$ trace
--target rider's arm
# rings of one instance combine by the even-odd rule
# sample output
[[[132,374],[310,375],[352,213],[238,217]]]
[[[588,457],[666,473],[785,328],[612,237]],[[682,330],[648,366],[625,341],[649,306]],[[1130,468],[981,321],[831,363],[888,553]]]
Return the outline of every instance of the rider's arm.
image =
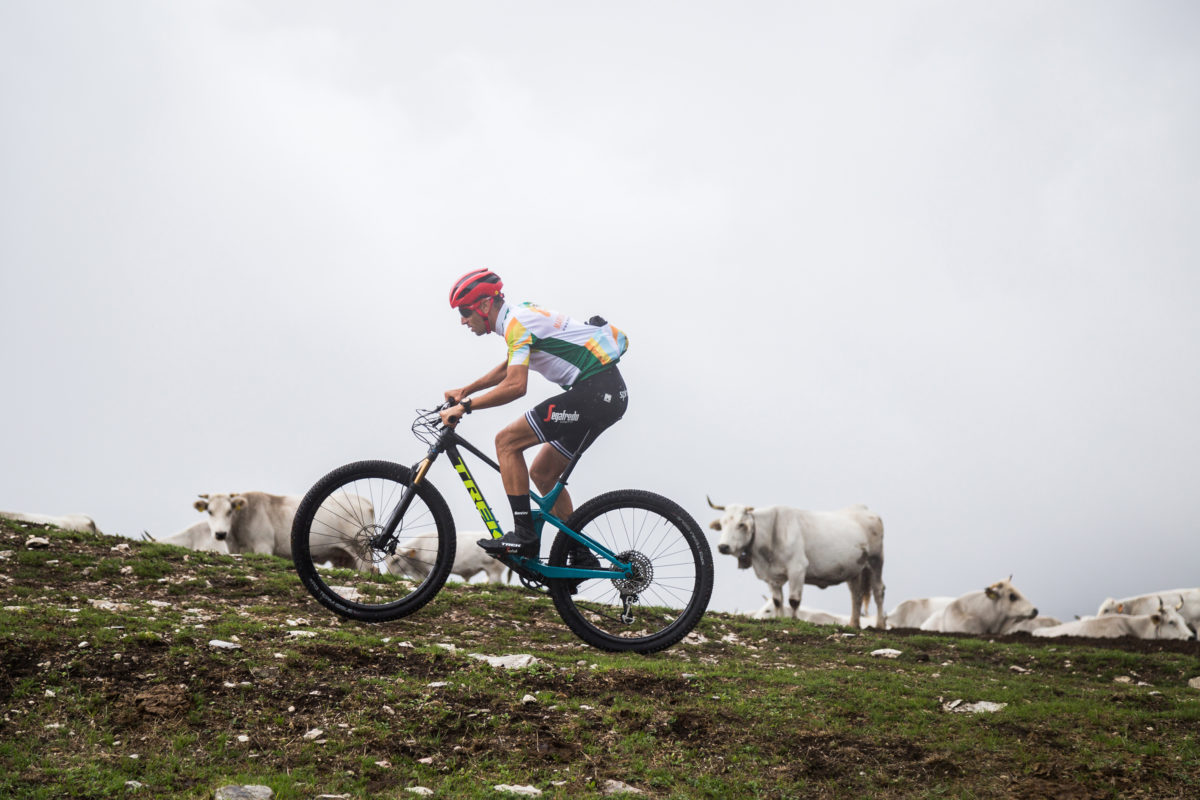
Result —
[[[498,385],[504,379],[507,367],[507,362],[503,362],[480,378],[459,389],[447,390],[444,394],[444,399],[448,401],[452,400],[459,401],[478,391]]]
[[[502,364],[500,368],[492,371],[485,377],[462,389],[463,396],[468,396],[474,391],[494,385],[494,389],[471,399],[472,410],[501,406],[525,395],[527,389],[528,365],[514,365]],[[442,420],[447,423],[450,418],[461,418],[466,411],[460,403],[441,412]],[[485,381],[498,373],[502,373],[502,379],[495,384],[485,383]]]

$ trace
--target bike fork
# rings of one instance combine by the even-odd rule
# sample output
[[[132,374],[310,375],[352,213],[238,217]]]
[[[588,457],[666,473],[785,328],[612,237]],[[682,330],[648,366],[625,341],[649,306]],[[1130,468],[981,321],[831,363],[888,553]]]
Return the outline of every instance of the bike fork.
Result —
[[[394,555],[398,540],[396,536],[396,530],[412,502],[418,486],[425,476],[433,461],[433,456],[429,455],[413,469],[414,476],[410,484],[406,486],[399,502],[389,516],[381,532],[372,538],[371,547],[376,550],[386,551],[389,555]]]

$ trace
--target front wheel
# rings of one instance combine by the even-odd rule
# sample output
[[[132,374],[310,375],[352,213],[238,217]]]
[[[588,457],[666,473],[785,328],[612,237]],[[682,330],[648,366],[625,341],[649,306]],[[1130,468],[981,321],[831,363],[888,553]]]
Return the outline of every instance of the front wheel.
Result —
[[[410,469],[387,461],[362,461],[337,468],[317,482],[302,499],[295,516],[291,536],[293,562],[304,585],[323,606],[344,617],[367,622],[382,622],[406,616],[426,605],[446,582],[455,557],[456,538],[452,515],[443,498],[427,480],[419,485],[390,542],[379,541],[381,532],[411,483]]]
[[[694,518],[673,501],[645,490],[618,490],[595,497],[576,510],[567,523],[571,530],[588,535],[622,560],[633,564],[635,574],[628,578],[600,578],[584,580],[572,594],[575,580],[550,580],[548,589],[560,616],[576,635],[592,646],[611,651],[657,652],[678,642],[692,630],[707,608],[713,585],[712,555],[707,542]],[[566,567],[579,558],[579,545],[568,535],[559,531],[549,553],[549,564]],[[599,556],[603,568],[611,565]]]

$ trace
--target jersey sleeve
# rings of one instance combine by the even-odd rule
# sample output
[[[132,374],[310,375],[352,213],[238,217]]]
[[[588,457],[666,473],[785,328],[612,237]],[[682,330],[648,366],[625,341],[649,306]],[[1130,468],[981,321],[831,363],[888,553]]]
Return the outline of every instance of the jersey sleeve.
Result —
[[[532,351],[533,337],[529,330],[514,316],[510,319],[505,331],[505,338],[508,351],[508,365],[529,365]]]

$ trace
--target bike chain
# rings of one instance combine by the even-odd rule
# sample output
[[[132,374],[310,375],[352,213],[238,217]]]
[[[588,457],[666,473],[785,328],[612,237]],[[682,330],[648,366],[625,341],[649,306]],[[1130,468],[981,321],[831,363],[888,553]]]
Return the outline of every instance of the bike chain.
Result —
[[[523,585],[530,590],[544,592],[549,591],[537,574],[518,564],[510,558],[506,556],[499,560],[515,572]]]

